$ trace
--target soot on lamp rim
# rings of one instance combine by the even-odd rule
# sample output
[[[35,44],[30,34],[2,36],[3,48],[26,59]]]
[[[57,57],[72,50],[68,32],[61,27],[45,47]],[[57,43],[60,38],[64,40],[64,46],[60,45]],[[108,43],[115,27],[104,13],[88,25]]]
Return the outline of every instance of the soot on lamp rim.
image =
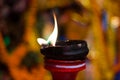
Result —
[[[89,49],[88,49],[86,41],[82,40],[69,40],[65,41],[60,41],[56,42],[56,45],[54,46],[48,45],[50,44],[46,45],[43,45],[41,49],[41,53],[45,56],[45,58],[49,59],[62,60],[85,60],[87,55],[89,51]]]

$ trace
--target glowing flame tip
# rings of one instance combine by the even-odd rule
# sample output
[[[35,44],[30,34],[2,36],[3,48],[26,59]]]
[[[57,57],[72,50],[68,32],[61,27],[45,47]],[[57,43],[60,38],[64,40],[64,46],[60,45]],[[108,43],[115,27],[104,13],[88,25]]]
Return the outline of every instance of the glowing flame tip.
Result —
[[[41,38],[38,38],[37,41],[40,45],[44,44],[48,44],[50,42],[54,47],[57,39],[58,32],[57,23],[57,22],[55,13],[53,11],[54,23],[54,29],[52,33],[48,39],[47,41]]]

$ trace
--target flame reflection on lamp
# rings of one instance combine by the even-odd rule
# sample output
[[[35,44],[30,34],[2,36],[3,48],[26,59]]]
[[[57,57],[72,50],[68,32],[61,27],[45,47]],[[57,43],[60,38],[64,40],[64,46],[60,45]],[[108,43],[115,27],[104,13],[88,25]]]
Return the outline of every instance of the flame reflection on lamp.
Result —
[[[53,80],[75,80],[76,78],[77,73],[82,70],[86,68],[86,65],[85,60],[89,50],[88,51],[87,43],[83,40],[74,40],[60,41],[56,42],[58,33],[57,22],[56,17],[54,12],[53,14],[55,23],[55,27],[52,33],[48,39],[49,40],[45,40],[41,38],[38,38],[37,41],[42,47],[41,48],[41,52],[44,56],[45,62],[45,68],[51,72]],[[50,42],[50,46],[49,44]]]

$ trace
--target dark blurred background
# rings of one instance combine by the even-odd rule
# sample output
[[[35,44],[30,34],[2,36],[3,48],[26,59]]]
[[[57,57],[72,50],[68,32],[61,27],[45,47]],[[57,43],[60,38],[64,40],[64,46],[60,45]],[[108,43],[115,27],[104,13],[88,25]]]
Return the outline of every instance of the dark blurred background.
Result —
[[[47,39],[53,31],[54,27],[53,10],[55,13],[57,18],[58,28],[58,39],[56,40],[86,40],[88,44],[90,51],[87,57],[86,64],[87,62],[87,68],[84,70],[79,72],[77,77],[76,80],[120,80],[120,36],[119,38],[120,30],[120,10],[119,6],[120,4],[120,0],[63,0],[65,1],[59,0],[0,0],[0,80],[52,80],[52,78],[50,72],[46,71],[43,66],[43,55],[40,54],[40,46],[37,42],[37,38],[42,38]]]

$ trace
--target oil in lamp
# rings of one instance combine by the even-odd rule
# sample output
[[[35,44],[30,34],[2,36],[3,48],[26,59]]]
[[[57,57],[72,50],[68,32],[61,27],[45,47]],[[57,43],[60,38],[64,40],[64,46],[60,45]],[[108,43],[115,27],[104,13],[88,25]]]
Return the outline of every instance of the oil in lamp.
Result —
[[[60,41],[56,42],[57,38],[58,30],[57,26],[57,22],[55,14],[53,13],[55,23],[55,27],[52,33],[48,39],[49,40],[45,40],[41,38],[36,39],[41,46],[40,52],[41,50],[41,52],[44,56],[44,61],[45,65],[44,65],[46,69],[50,71],[52,75],[53,80],[75,80],[78,72],[86,68],[86,65],[85,60],[89,50],[88,49],[86,41],[82,40],[72,40]]]

